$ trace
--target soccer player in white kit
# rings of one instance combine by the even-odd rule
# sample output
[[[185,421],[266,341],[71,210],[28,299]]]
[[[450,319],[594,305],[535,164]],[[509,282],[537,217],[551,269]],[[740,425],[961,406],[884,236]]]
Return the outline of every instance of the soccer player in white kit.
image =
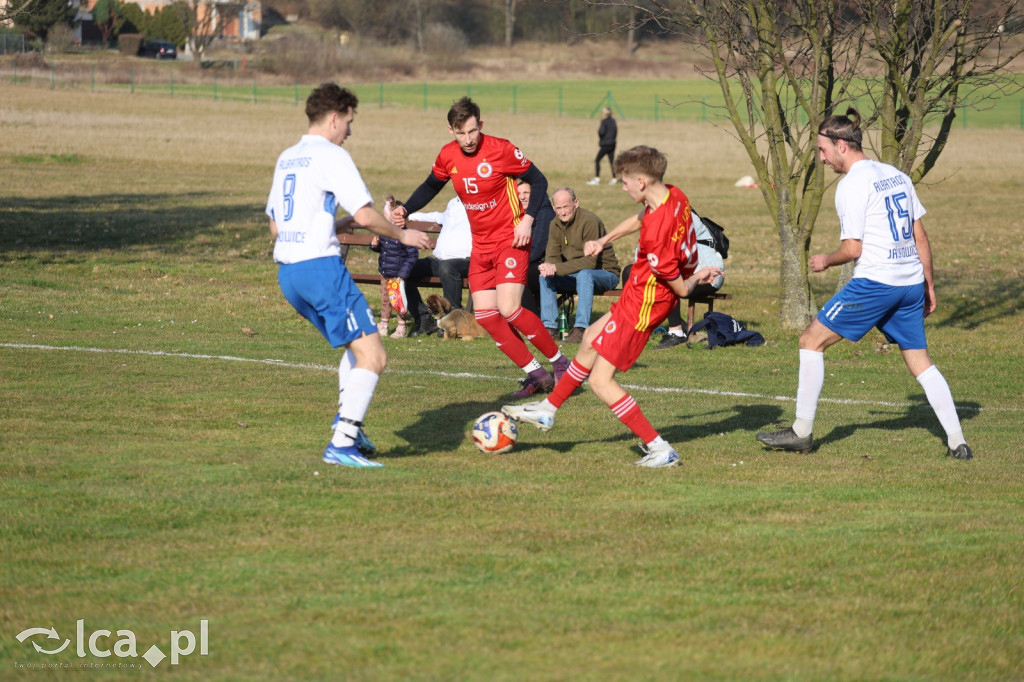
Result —
[[[910,178],[893,166],[868,159],[862,150],[862,133],[859,113],[851,107],[844,116],[829,116],[819,127],[817,143],[820,161],[844,176],[837,186],[835,201],[841,227],[841,247],[829,254],[814,254],[809,261],[811,269],[817,272],[855,260],[853,278],[821,310],[800,338],[799,381],[796,404],[796,419],[790,429],[757,433],[756,439],[773,449],[803,451],[813,449],[813,424],[824,381],[824,350],[844,338],[857,342],[876,325],[890,343],[898,343],[904,362],[922,387],[947,436],[947,456],[963,460],[972,459],[972,452],[965,439],[948,384],[928,355],[923,319],[935,310],[936,303],[930,246],[921,218],[925,213]]]
[[[273,258],[279,264],[278,279],[283,294],[293,307],[316,327],[334,348],[347,348],[339,365],[339,408],[331,441],[323,453],[324,462],[351,467],[379,467],[383,464],[366,458],[377,451],[361,427],[387,358],[372,311],[342,263],[336,231],[336,210],[340,206],[352,217],[338,222],[342,225],[354,222],[376,233],[418,248],[429,248],[429,237],[423,232],[399,229],[373,208],[372,197],[350,156],[341,146],[347,137],[359,101],[352,92],[333,83],[326,83],[311,91],[305,109],[309,124],[308,133],[278,157],[266,209],[275,243]]]

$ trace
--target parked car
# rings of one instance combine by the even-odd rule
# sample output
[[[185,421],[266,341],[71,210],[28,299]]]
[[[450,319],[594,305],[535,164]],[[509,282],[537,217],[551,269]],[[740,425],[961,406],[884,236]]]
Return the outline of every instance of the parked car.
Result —
[[[158,59],[177,59],[177,48],[174,43],[163,41],[145,41],[140,49],[140,56],[143,57]]]

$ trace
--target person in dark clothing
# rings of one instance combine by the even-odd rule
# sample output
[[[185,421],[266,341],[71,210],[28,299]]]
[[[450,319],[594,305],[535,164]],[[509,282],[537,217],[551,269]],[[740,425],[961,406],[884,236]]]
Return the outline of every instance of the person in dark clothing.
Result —
[[[612,175],[609,184],[614,184],[618,181],[614,171],[614,158],[617,140],[617,123],[613,117],[611,108],[606,106],[602,111],[602,119],[598,130],[599,144],[599,151],[595,159],[595,176],[586,184],[593,185],[600,184],[601,162],[603,158],[607,156]]]
[[[522,297],[522,306],[540,316],[540,285],[538,268],[544,261],[550,226],[555,214],[552,204],[545,194],[534,223],[526,287]],[[518,197],[524,210],[529,203],[531,196],[531,185],[519,179],[518,184]]]

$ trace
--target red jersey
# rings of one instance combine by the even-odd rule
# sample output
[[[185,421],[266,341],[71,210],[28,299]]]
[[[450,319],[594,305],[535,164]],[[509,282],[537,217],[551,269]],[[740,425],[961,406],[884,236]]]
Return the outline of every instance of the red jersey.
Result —
[[[674,303],[678,296],[664,283],[679,277],[688,278],[696,271],[698,262],[695,233],[692,228],[691,206],[685,194],[675,186],[668,185],[668,195],[665,201],[653,210],[649,207],[645,210],[636,251],[636,261],[632,267],[629,279],[623,289],[619,302],[628,303],[629,309],[638,311],[636,330],[647,329],[650,323],[651,307],[654,301]]]
[[[455,191],[466,208],[473,239],[473,250],[488,253],[512,245],[514,227],[524,215],[518,197],[515,179],[527,171],[533,165],[518,148],[507,140],[481,134],[480,144],[476,153],[471,156],[464,155],[456,140],[446,144],[439,153],[432,170],[434,176],[445,182],[451,180]]]

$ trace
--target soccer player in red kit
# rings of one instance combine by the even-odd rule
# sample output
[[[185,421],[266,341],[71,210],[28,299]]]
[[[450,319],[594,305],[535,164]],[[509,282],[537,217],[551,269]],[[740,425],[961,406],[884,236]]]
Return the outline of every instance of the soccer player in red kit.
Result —
[[[598,255],[608,242],[640,229],[636,261],[617,301],[608,312],[586,330],[578,354],[546,400],[518,405],[506,405],[501,409],[512,418],[531,423],[545,432],[553,427],[557,410],[588,377],[590,387],[624,425],[642,440],[645,456],[635,464],[651,468],[671,467],[679,463],[678,453],[657,432],[643,414],[636,402],[614,379],[615,371],[627,371],[641,354],[653,330],[664,321],[680,298],[686,298],[698,284],[708,283],[722,273],[718,268],[706,267],[696,272],[698,257],[689,201],[681,190],[663,182],[668,160],[657,150],[644,145],[624,151],[614,162],[615,175],[621,179],[623,188],[635,202],[644,204],[645,208],[639,215],[631,216],[601,238],[587,243],[584,248],[586,255]]]
[[[468,214],[473,241],[468,276],[475,318],[488,332],[502,351],[528,374],[522,386],[512,397],[526,397],[540,390],[549,391],[570,365],[537,316],[520,305],[528,271],[533,221],[547,193],[547,181],[544,175],[517,147],[507,140],[483,134],[479,107],[467,96],[454,103],[448,113],[449,131],[455,139],[442,148],[428,177],[392,215],[397,225],[403,225],[408,214],[422,209],[451,181]],[[530,183],[534,190],[524,214],[518,199],[516,178]],[[528,339],[552,364],[554,376],[542,367],[519,335]]]

